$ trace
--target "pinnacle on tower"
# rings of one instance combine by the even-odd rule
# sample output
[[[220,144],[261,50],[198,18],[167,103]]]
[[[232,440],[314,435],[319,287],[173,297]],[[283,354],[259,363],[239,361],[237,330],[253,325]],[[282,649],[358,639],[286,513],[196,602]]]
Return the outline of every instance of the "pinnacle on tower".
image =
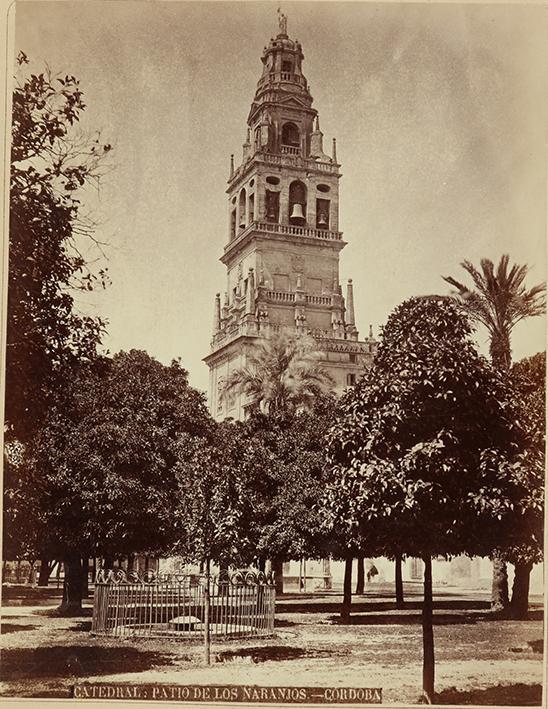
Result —
[[[354,299],[353,294],[353,286],[352,279],[348,279],[347,289],[346,308],[346,324],[355,327]]]
[[[220,297],[220,293],[216,293],[215,297],[214,314],[213,332],[214,334],[220,331],[221,325],[221,312]]]
[[[250,267],[248,271],[245,313],[247,315],[255,315],[255,290],[254,269]]]

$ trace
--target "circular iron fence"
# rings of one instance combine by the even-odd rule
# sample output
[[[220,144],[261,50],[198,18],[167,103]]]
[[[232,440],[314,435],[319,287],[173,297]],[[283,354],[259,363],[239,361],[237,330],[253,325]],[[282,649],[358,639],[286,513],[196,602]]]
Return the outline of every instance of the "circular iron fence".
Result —
[[[166,574],[150,571],[140,574],[134,571],[126,572],[122,569],[100,570],[96,576],[91,634],[124,637],[168,637],[184,640],[204,638],[207,615],[210,637],[254,637],[272,635],[274,626],[275,590],[273,576],[251,570],[223,571],[216,575],[194,574]],[[206,614],[206,591],[209,591],[209,613]]]

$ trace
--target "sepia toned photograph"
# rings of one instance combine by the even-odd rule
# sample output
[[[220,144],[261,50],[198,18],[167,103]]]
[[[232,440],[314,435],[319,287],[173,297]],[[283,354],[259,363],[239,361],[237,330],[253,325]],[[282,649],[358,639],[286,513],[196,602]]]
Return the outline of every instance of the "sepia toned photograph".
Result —
[[[2,344],[3,452],[0,699],[176,702],[188,705],[409,705],[545,706],[544,545],[545,450],[547,17],[545,5],[517,4],[138,0],[19,0],[3,7],[6,27],[5,195]]]

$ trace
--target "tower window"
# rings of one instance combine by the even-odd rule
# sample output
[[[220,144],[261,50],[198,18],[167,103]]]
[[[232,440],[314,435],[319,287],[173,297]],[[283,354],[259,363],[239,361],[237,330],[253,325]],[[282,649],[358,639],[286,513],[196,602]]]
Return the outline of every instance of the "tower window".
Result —
[[[356,382],[356,376],[354,373],[350,373],[348,374],[347,375],[347,386],[354,386]]]
[[[316,227],[319,229],[329,229],[330,205],[329,200],[321,199],[316,199]]]
[[[317,186],[317,190],[323,193],[326,193],[330,191],[330,186],[325,184],[318,184]]]
[[[279,219],[279,200],[280,196],[278,192],[274,192],[267,189],[265,194],[266,200],[265,199],[266,214],[266,221],[276,223],[278,223]]]
[[[300,181],[293,181],[289,187],[289,221],[294,224],[303,224],[306,220],[306,186]]]
[[[283,62],[282,60],[282,72],[292,73],[293,67],[292,62],[288,60],[284,60]]]
[[[299,129],[296,124],[290,122],[283,124],[282,131],[282,145],[296,147],[300,147],[300,134]]]
[[[350,354],[349,355],[349,360],[351,363],[355,363],[356,361],[356,354],[352,353]]]
[[[245,188],[240,191],[239,200],[239,226],[242,230],[246,225],[246,193]]]
[[[269,184],[274,185],[278,185],[280,182],[279,178],[274,176],[267,176],[266,178],[266,182]]]
[[[249,217],[249,223],[252,223],[254,220],[254,193],[251,193],[249,197],[249,207],[248,211]]]

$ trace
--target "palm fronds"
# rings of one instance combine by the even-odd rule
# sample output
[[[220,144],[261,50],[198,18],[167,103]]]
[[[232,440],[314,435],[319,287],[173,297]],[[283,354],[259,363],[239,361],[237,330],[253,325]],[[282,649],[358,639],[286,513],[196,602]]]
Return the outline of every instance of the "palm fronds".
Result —
[[[467,312],[473,322],[483,324],[490,334],[490,351],[494,363],[506,369],[510,366],[510,334],[516,324],[525,318],[543,315],[546,306],[544,282],[529,289],[523,284],[529,271],[528,266],[515,264],[510,267],[509,255],[505,254],[501,258],[497,266],[489,259],[481,259],[479,270],[470,262],[465,260],[461,264],[473,281],[473,288],[451,277],[443,279],[456,289],[453,295]]]
[[[225,397],[235,391],[246,396],[265,413],[281,412],[309,406],[315,397],[330,390],[334,383],[330,375],[321,365],[322,353],[318,351],[315,341],[309,337],[300,337],[281,331],[254,348],[247,356],[245,366],[230,373],[224,384],[223,393]]]

